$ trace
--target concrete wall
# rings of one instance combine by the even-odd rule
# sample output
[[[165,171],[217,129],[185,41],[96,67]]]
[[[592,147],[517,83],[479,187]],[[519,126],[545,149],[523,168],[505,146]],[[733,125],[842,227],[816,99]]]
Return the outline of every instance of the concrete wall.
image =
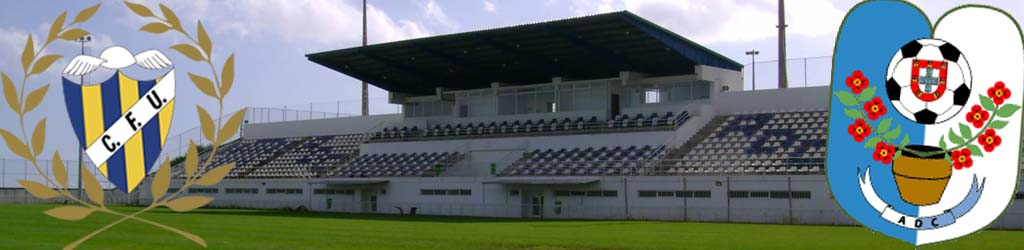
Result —
[[[699,65],[694,68],[699,79],[711,81],[717,83],[718,88],[712,90],[712,92],[718,92],[722,90],[720,86],[727,86],[730,92],[740,91],[744,91],[743,78],[743,72],[724,69],[710,66]]]
[[[386,115],[376,115],[365,117],[350,117],[310,120],[281,122],[252,124],[248,124],[244,126],[242,134],[243,138],[250,139],[277,138],[294,137],[365,133],[379,131],[385,124],[398,123],[402,119],[400,114],[390,114]]]
[[[370,185],[330,186],[331,188],[352,190],[351,194],[317,195],[311,190],[328,187],[319,179],[228,179],[217,185],[219,194],[200,194],[216,198],[211,206],[234,206],[260,208],[306,207],[321,211],[384,213],[407,213],[415,206],[418,214],[452,215],[522,218],[650,219],[659,220],[791,224],[856,225],[835,203],[823,174],[808,176],[688,176],[579,177],[597,179],[597,183],[574,185],[554,185],[496,184],[493,177],[389,178],[387,183]],[[810,191],[812,197],[805,199],[765,198],[729,198],[728,191],[789,191]],[[991,227],[998,229],[1024,229],[1024,204],[1016,201]],[[710,191],[710,197],[639,197],[639,191]],[[618,194],[614,197],[556,196],[556,191],[589,191],[594,190],[613,190]],[[470,190],[471,195],[421,195],[421,189],[445,189]],[[303,188],[303,194],[266,194],[266,188]],[[258,188],[259,194],[224,194],[224,188]],[[138,190],[141,204],[149,202],[149,185],[147,181]],[[534,197],[543,197],[543,203],[535,207],[531,202]],[[541,212],[536,216],[529,212],[535,208]],[[376,202],[371,202],[370,196],[376,196]],[[326,207],[329,199],[332,206]]]
[[[775,111],[800,110],[828,110],[829,94],[829,86],[822,86],[820,87],[808,87],[804,88],[757,90],[758,91],[725,92],[721,93],[719,101],[714,104],[715,108],[719,115],[725,115],[743,113],[757,113]]]

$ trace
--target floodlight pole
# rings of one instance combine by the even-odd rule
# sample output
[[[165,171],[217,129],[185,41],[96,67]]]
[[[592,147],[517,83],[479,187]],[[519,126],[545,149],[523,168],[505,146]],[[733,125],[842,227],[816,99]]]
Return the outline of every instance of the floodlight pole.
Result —
[[[785,15],[784,0],[779,0],[778,19],[778,23],[777,27],[779,32],[779,39],[778,43],[779,49],[779,71],[778,75],[779,77],[778,88],[781,89],[788,88],[788,82],[786,64],[786,59],[785,30],[788,25],[785,24]]]
[[[81,143],[79,143],[78,148],[77,154],[78,158],[78,170],[77,193],[77,197],[81,199],[82,189],[82,172],[83,167],[82,156],[83,149]],[[92,38],[89,34],[74,41],[81,44],[81,55],[85,55],[85,43],[91,42]],[[80,84],[85,86],[84,73],[80,78]]]
[[[752,90],[756,90],[756,67],[755,58],[759,53],[760,52],[756,50],[752,50],[750,51],[746,51],[745,54],[751,56],[751,65],[752,69],[751,74],[752,86]]]
[[[362,93],[362,116],[369,116],[368,105],[368,85],[366,81],[361,81]],[[362,39],[362,45],[365,46],[367,45],[367,1],[363,0],[363,6]]]

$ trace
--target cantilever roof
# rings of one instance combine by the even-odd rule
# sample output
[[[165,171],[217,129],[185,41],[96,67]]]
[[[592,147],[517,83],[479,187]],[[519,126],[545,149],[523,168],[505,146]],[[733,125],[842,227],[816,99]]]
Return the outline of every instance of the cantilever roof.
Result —
[[[433,94],[436,87],[452,89],[474,89],[487,88],[493,82],[523,85],[550,82],[552,77],[563,77],[569,79],[592,79],[617,77],[619,71],[632,71],[655,75],[669,75],[692,74],[696,65],[705,65],[739,71],[743,65],[637,16],[629,12],[617,12],[538,23],[399,41],[316,53],[306,55],[309,60],[350,76],[370,83],[387,91],[415,94]]]

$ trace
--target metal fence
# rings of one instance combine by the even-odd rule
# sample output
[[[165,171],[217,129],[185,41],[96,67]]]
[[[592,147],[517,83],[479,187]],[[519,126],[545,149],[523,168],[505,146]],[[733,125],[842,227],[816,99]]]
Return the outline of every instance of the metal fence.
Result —
[[[817,57],[812,57],[788,59],[786,61],[788,85],[791,88],[819,86],[826,86],[830,84],[832,56],[821,56]],[[771,60],[769,61],[758,61],[752,64],[747,62],[744,66],[743,73],[745,90],[770,89],[774,89],[778,87],[778,60]]]
[[[22,188],[16,181],[22,179],[47,184],[45,180],[31,162],[23,159],[0,159],[0,189],[11,188]],[[66,160],[62,162],[68,175],[68,184],[69,188],[77,188],[79,185],[79,161]],[[92,164],[86,161],[85,164],[85,169],[97,177],[103,187],[109,189],[114,187]],[[52,179],[53,173],[53,162],[49,160],[39,160],[38,163],[41,171]]]
[[[344,100],[346,101],[323,102],[291,105],[287,105],[280,107],[250,107],[247,112],[246,119],[249,123],[262,123],[294,121],[337,118],[346,117],[357,116],[361,115],[361,101],[357,100]],[[369,111],[371,115],[390,114],[402,113],[401,105],[387,103],[387,98],[372,98],[368,100],[371,104]]]

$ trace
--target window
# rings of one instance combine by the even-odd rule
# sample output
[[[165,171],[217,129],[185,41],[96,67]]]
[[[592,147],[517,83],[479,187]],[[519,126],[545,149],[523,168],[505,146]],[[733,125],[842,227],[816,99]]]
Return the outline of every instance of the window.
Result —
[[[1020,200],[1024,200],[1024,193],[1016,193],[1014,199]]]
[[[354,190],[348,189],[314,189],[314,194],[321,195],[352,195],[354,194]]]
[[[791,197],[794,199],[810,199],[811,197],[811,192],[809,191],[795,191],[791,192]]]
[[[782,199],[786,199],[790,198],[790,193],[786,191],[774,191],[770,192],[770,198]]]
[[[403,105],[403,113],[408,117],[423,117],[452,115],[453,102],[447,101],[430,101],[428,102],[408,103]]]
[[[790,199],[811,199],[811,191],[729,191],[729,198],[753,198]]]
[[[256,194],[258,193],[258,189],[254,188],[225,188],[225,193],[228,194]]]
[[[644,103],[647,104],[653,104],[660,103],[661,98],[661,94],[660,90],[656,89],[649,89],[644,91]]]
[[[189,188],[188,191],[190,193],[200,193],[213,194],[218,193],[218,189],[216,188]]]
[[[470,189],[421,189],[421,195],[430,196],[445,196],[443,195],[452,196],[470,196],[472,193]]]
[[[168,188],[167,194],[168,193],[174,193],[179,191],[181,189],[179,188]]]
[[[577,191],[563,190],[555,190],[555,196],[566,197],[574,196],[577,197],[617,197],[617,190],[589,190],[583,191],[575,190]]]
[[[662,190],[658,191],[646,190],[639,190],[638,193],[639,197],[648,198],[655,198],[653,197],[662,198],[674,197],[679,198],[690,198],[694,197],[699,198],[706,198],[710,197],[710,191],[700,191],[678,190]]]
[[[729,194],[729,198],[749,198],[750,196],[750,192],[746,191],[730,191]]]
[[[275,189],[268,188],[267,190],[266,188],[266,194],[302,194],[304,190],[300,189],[283,189],[279,188]]]
[[[520,192],[518,191],[520,190],[513,190],[509,192],[509,196],[518,196]]]

